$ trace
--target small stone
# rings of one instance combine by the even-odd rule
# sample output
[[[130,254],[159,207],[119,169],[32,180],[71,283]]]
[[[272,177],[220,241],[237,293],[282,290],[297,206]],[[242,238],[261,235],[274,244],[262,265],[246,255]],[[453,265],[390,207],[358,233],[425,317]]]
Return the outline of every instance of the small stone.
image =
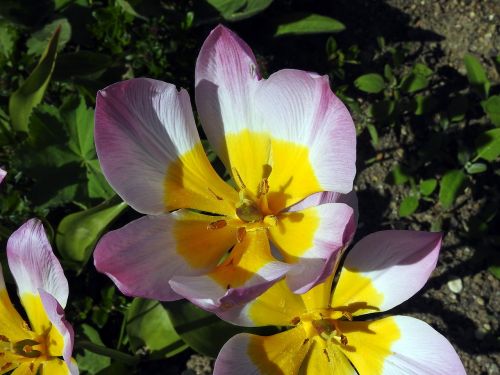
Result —
[[[487,323],[484,323],[483,326],[484,330],[488,332],[489,331],[491,331],[491,325]]]
[[[461,279],[459,278],[455,278],[447,282],[448,289],[449,288],[453,293],[457,294],[461,292],[463,288],[463,284]]]
[[[483,306],[485,305],[485,303],[484,299],[480,297],[474,296],[475,301],[478,305]]]

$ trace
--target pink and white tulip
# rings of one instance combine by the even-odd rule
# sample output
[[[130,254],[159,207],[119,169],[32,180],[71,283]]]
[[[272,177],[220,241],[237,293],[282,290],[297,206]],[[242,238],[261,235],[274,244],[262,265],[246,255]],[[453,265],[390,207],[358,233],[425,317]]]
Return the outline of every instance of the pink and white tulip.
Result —
[[[78,375],[78,369],[72,357],[74,335],[72,327],[64,318],[64,310],[68,297],[68,284],[60,264],[54,254],[48,241],[42,224],[39,220],[31,219],[14,232],[8,240],[7,249],[8,264],[17,286],[20,300],[26,312],[30,324],[27,324],[13,306],[7,292],[0,267],[0,374],[14,369],[13,374],[35,374],[40,370],[42,374],[61,375]]]
[[[174,300],[184,297],[203,308],[219,313],[255,298],[283,277],[294,292],[303,293],[324,280],[331,270],[338,253],[351,238],[355,220],[353,210],[349,205],[335,201],[294,210],[293,206],[314,194],[332,190],[344,194],[351,192],[355,170],[355,128],[348,110],[331,91],[327,77],[296,70],[280,70],[266,79],[261,78],[254,55],[246,43],[225,27],[217,26],[203,44],[196,65],[196,102],[203,129],[214,149],[232,176],[234,184],[228,184],[219,177],[208,160],[199,137],[187,92],[168,83],[144,78],[129,80],[112,85],[97,93],[95,131],[96,149],[104,174],[111,185],[126,202],[145,216],[105,235],[97,245],[94,255],[96,268],[110,277],[124,294],[162,300]]]
[[[465,375],[464,367],[452,346],[443,336],[427,324],[417,319],[403,316],[388,316],[378,319],[366,317],[358,321],[362,315],[384,312],[405,301],[421,289],[435,267],[441,243],[441,234],[434,233],[403,231],[384,231],[369,235],[356,244],[347,255],[336,286],[332,288],[333,274],[324,282],[302,295],[293,294],[284,282],[279,282],[255,300],[226,318],[237,324],[248,326],[263,326],[270,325],[287,326],[291,328],[276,335],[263,337],[245,333],[234,336],[222,347],[215,364],[214,375],[282,374],[287,375],[303,374],[362,375],[410,374],[417,375]]]

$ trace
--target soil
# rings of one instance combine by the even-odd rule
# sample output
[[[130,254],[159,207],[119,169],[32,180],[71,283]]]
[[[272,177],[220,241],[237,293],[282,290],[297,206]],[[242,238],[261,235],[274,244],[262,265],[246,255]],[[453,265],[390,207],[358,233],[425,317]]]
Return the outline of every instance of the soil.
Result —
[[[466,236],[468,220],[479,211],[484,202],[469,187],[457,203],[452,214],[443,215],[439,206],[430,206],[422,213],[413,215],[411,219],[401,219],[397,212],[400,200],[407,194],[407,188],[387,183],[387,177],[394,164],[402,160],[414,151],[412,142],[417,135],[411,127],[404,126],[396,132],[393,128],[381,135],[376,151],[378,161],[367,165],[365,161],[373,157],[373,149],[366,136],[358,139],[358,172],[355,184],[359,199],[360,217],[357,239],[371,232],[386,229],[430,230],[437,216],[441,217],[444,236],[443,246],[437,267],[428,283],[417,295],[395,309],[391,313],[414,316],[427,322],[449,339],[457,351],[469,375],[500,375],[499,321],[500,301],[500,281],[487,271],[492,255],[492,246],[486,238],[473,240]],[[347,25],[348,39],[364,48],[374,48],[374,35],[383,35],[388,43],[410,42],[431,68],[460,76],[465,73],[462,60],[465,53],[471,53],[481,58],[491,80],[498,82],[499,77],[491,59],[500,53],[500,1],[494,0],[337,0],[330,14]],[[211,374],[210,359],[194,354],[188,362],[185,374]],[[297,68],[303,68],[299,59]]]

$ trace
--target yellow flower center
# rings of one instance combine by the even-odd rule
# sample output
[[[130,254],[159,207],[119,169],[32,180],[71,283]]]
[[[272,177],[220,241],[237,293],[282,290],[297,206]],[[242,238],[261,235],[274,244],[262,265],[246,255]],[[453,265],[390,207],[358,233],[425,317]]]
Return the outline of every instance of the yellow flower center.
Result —
[[[316,336],[336,344],[344,346],[344,347],[348,345],[348,338],[340,329],[339,321],[345,320],[352,321],[352,315],[349,311],[338,310],[331,308],[327,308],[323,309],[320,309],[303,314],[299,317],[297,317],[292,320],[292,324],[297,325],[301,324],[307,333],[309,338],[315,337]]]
[[[233,169],[239,190],[239,201],[235,207],[235,217],[231,218],[226,218],[212,222],[207,227],[213,230],[222,228],[228,225],[238,228],[237,235],[237,241],[241,243],[247,231],[264,230],[270,227],[277,225],[278,221],[277,215],[269,207],[269,199],[268,195],[269,191],[268,174],[259,184],[257,196],[254,196],[247,188],[236,169]],[[269,175],[272,169],[269,167]]]
[[[35,333],[28,329],[25,334],[32,337],[14,342],[4,335],[0,335],[0,371],[4,371],[18,367],[22,363],[31,362],[30,368],[34,371],[35,361],[39,360],[43,361],[47,360],[50,356],[48,352],[46,343],[48,338],[48,334],[37,337]]]

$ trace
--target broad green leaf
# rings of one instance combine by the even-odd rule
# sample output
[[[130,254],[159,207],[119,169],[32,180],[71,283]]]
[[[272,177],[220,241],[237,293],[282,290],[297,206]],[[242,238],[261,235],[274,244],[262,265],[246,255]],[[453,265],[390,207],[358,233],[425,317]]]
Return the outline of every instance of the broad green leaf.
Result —
[[[83,267],[91,256],[94,247],[101,236],[107,229],[112,222],[124,211],[127,206],[124,202],[117,203],[117,199],[112,199],[95,207],[82,211],[67,215],[60,223],[57,229],[56,240],[57,247],[63,258],[73,262],[79,268]]]
[[[96,374],[103,369],[107,367],[111,364],[111,359],[106,356],[97,354],[86,349],[84,349],[83,354],[76,354],[76,360],[78,364],[79,369],[87,372],[92,375]],[[92,343],[104,346],[102,341],[97,330],[87,324],[82,324],[81,326],[82,336],[86,337]]]
[[[465,169],[469,174],[476,174],[485,172],[487,169],[487,165],[483,163],[472,163],[470,164],[466,164]]]
[[[427,88],[428,84],[428,80],[426,77],[412,72],[408,75],[403,78],[401,82],[401,91],[408,93],[413,93]]]
[[[236,12],[244,7],[246,3],[246,0],[204,0],[214,8],[225,18],[231,17]]]
[[[269,7],[274,0],[246,0],[246,5],[242,8],[227,18],[230,21],[237,21],[249,18],[263,11]],[[238,3],[238,0],[234,1]]]
[[[431,195],[434,191],[437,185],[437,180],[433,178],[430,179],[422,180],[419,185],[419,190],[422,195],[427,196]]]
[[[403,169],[400,165],[396,165],[391,171],[390,176],[391,182],[395,184],[396,185],[401,185],[408,181],[410,177],[410,176],[405,169]]]
[[[17,29],[13,27],[10,23],[0,19],[0,54],[4,56],[5,58],[9,59],[14,51],[14,46],[16,41],[18,37],[18,33]]]
[[[496,95],[489,97],[483,104],[482,102],[483,108],[488,117],[495,126],[500,126],[500,95]]]
[[[56,29],[61,28],[60,34],[57,46],[57,50],[60,52],[71,38],[71,26],[67,19],[63,18],[61,19],[57,19],[46,25],[40,30],[33,33],[26,43],[28,50],[28,54],[37,55],[41,55],[50,40]]]
[[[440,182],[439,201],[446,210],[452,206],[456,199],[462,192],[465,186],[466,180],[466,174],[461,170],[457,169],[448,171],[442,178]]]
[[[66,124],[69,137],[68,147],[73,152],[85,163],[93,159],[96,159],[96,154],[94,144],[93,128],[94,126],[94,110],[87,107],[83,98],[74,98],[66,103],[61,110],[61,114]]]
[[[483,133],[479,135],[475,142],[476,146],[476,151],[477,155],[476,158],[481,158],[490,162],[496,159],[500,154],[500,129],[493,129]]]
[[[132,302],[126,316],[127,321],[126,328],[130,340],[130,344],[134,352],[142,348],[145,348],[152,353],[152,357],[170,357],[188,348],[187,344],[185,344],[175,330],[167,312],[161,303],[157,301],[139,298],[135,298]]]
[[[14,130],[26,132],[28,131],[29,118],[34,107],[42,101],[44,94],[50,80],[51,75],[54,68],[57,51],[57,45],[61,29],[62,28],[58,27],[49,42],[38,64],[30,75],[10,97],[9,102],[9,112]]]
[[[355,86],[360,90],[364,92],[371,93],[378,93],[382,91],[385,87],[385,82],[382,76],[378,74],[374,73],[371,73],[360,76],[354,82]]]
[[[464,61],[467,73],[468,80],[473,87],[482,97],[487,98],[489,94],[489,90],[491,85],[490,81],[488,80],[486,72],[477,58],[472,55],[468,54],[464,56]]]
[[[433,75],[434,71],[427,66],[421,63],[418,63],[413,67],[412,71],[416,74],[426,78],[428,78]]]
[[[292,14],[287,16],[287,20],[284,22],[279,24],[275,33],[274,36],[293,35],[316,34],[319,33],[334,33],[342,31],[345,29],[345,25],[339,21],[329,17],[317,14]]]
[[[184,300],[169,304],[168,303],[167,310],[176,331],[185,343],[199,353],[213,357],[216,357],[222,346],[226,343],[228,339],[238,333],[245,332],[268,334],[276,331],[272,328],[267,327],[261,328],[246,328],[240,327],[224,322],[216,316],[205,311],[192,304]]]
[[[419,205],[419,199],[416,195],[411,195],[404,198],[399,208],[399,216],[401,217],[405,217],[410,215],[414,213],[417,209]]]

